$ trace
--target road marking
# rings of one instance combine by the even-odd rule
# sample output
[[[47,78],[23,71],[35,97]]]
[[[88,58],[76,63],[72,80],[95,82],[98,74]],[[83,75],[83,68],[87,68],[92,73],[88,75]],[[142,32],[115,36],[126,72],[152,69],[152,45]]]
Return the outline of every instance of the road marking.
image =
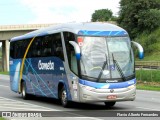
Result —
[[[24,111],[28,110],[33,111],[31,110],[36,111],[42,111],[42,109],[29,108],[15,108],[15,106],[13,107],[1,106],[0,107],[1,108],[5,108],[6,109],[7,108],[15,110],[26,110]],[[44,110],[43,108],[43,111],[53,111],[51,110]]]
[[[136,107],[136,108],[149,110],[155,111],[159,111],[159,109],[155,109],[142,107]]]
[[[52,119],[59,120],[104,120],[102,119],[95,118],[87,117],[44,117],[36,119],[37,120],[45,120],[43,119],[50,120],[54,120]],[[27,119],[29,118],[24,119],[23,117],[23,120],[35,120],[35,119],[36,118],[31,118]],[[15,118],[17,119],[12,118],[11,120],[21,120],[21,118]]]
[[[23,107],[28,107],[28,106],[32,107],[36,107],[40,109],[40,110],[44,110],[55,111],[60,111],[60,110],[48,108],[49,107],[45,107],[33,104],[20,101],[16,100],[9,99],[4,97],[0,97],[1,102],[3,100],[7,101],[6,102],[5,104],[10,104],[11,101],[12,103],[13,104],[18,105],[16,106],[21,105],[23,105]],[[13,107],[11,107],[0,105],[0,109],[1,107],[5,108],[3,107],[16,109],[20,109],[22,108],[15,108],[15,106],[13,105]],[[34,108],[29,108],[33,110]],[[27,109],[28,108],[24,108],[22,109]],[[34,109],[36,110],[38,110],[38,109]]]
[[[62,110],[53,109],[37,105],[33,104],[20,101],[7,98],[3,97],[0,97],[0,103],[4,103],[2,104],[4,105],[0,104],[0,108],[15,110],[23,110],[27,111],[25,110],[32,111],[62,111]],[[102,120],[102,119],[91,117],[85,117],[84,115],[76,114],[69,112],[64,111],[62,112],[69,114],[79,116],[76,118],[85,118],[95,120]],[[28,107],[32,107],[33,108],[28,108]],[[5,103],[3,102],[6,101]],[[3,100],[5,101],[2,101]]]
[[[7,87],[8,88],[10,86],[0,85],[0,87]]]

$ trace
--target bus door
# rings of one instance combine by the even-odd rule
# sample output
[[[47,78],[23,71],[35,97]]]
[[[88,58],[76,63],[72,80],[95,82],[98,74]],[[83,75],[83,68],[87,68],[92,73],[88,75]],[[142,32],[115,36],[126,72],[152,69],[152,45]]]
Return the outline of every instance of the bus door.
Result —
[[[68,81],[71,95],[72,97],[72,101],[79,101],[79,92],[78,79],[79,81],[78,72],[78,62],[76,58],[74,47],[68,42],[71,41],[75,41],[75,35],[72,33],[68,32],[64,32],[63,34],[65,43],[66,50],[66,54],[65,58],[66,56],[65,60],[69,62],[66,62],[66,68]]]

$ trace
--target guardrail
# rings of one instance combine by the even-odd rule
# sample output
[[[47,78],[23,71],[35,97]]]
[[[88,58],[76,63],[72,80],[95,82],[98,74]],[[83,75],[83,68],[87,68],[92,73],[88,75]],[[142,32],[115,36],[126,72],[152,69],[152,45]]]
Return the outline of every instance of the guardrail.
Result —
[[[149,82],[151,82],[158,85],[159,88],[160,86],[159,87],[160,83],[160,61],[137,61],[135,62],[136,72],[136,77],[138,81],[142,81],[146,83]]]
[[[135,67],[138,68],[142,68],[155,69],[160,69],[160,61],[136,61],[135,63]]]

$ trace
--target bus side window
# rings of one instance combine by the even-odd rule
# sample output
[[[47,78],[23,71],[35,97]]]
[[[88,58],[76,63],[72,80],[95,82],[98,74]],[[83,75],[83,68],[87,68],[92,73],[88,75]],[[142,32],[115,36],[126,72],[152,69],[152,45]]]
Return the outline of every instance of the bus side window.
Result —
[[[52,42],[51,36],[45,36],[42,41],[42,48],[41,46],[42,50],[42,55],[43,57],[52,56],[53,55],[52,48],[53,44],[52,46],[53,43]]]
[[[31,57],[41,57],[41,38],[36,38],[33,42],[31,46],[30,53],[31,51]]]
[[[54,34],[52,37],[53,41],[53,47],[55,56],[60,58],[60,59],[64,61],[64,57],[62,44],[61,35],[60,33],[56,33],[58,34]]]
[[[13,56],[17,59],[22,58],[24,57],[25,49],[26,49],[25,40],[20,40],[22,41],[18,41],[14,42],[14,49],[15,55]]]
[[[10,45],[10,56],[11,58],[15,58],[15,42],[11,42]]]

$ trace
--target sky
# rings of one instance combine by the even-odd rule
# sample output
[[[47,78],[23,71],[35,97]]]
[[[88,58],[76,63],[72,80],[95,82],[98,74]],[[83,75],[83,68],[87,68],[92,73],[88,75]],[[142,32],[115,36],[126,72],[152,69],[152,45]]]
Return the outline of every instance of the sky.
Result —
[[[91,17],[95,10],[102,9],[108,9],[112,10],[113,14],[113,15],[117,16],[118,15],[119,7],[119,1],[121,0],[1,0],[0,3],[0,25],[8,25],[27,24],[43,24],[58,23],[77,22],[89,22],[91,21]]]

